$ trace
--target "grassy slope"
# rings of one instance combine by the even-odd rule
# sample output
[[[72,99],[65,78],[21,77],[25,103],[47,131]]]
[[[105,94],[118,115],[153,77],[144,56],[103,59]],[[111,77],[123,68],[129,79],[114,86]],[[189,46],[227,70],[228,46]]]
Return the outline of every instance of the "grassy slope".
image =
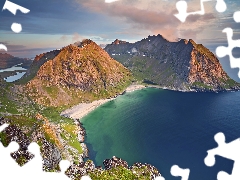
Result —
[[[50,126],[43,128],[43,121],[36,120],[36,114],[40,114],[42,117],[42,119],[46,119],[50,124],[59,126],[61,130],[60,136],[70,147],[74,149],[80,154],[83,152],[79,142],[78,143],[77,134],[73,131],[77,129],[77,128],[72,119],[66,118],[60,116],[60,112],[68,108],[81,102],[91,102],[91,101],[103,98],[107,98],[125,90],[125,89],[131,82],[128,77],[123,78],[121,82],[117,84],[117,86],[95,93],[87,91],[82,91],[73,87],[70,87],[51,85],[48,82],[39,80],[36,76],[38,71],[41,66],[31,66],[31,71],[29,71],[34,73],[30,74],[24,78],[20,79],[17,83],[6,83],[1,80],[0,97],[0,115],[6,118],[11,119],[11,123],[14,124],[21,129],[25,129],[25,131],[29,139],[32,139],[32,127],[39,127],[47,140],[52,143],[58,146],[60,141],[55,131],[51,130]],[[59,97],[63,99],[61,103],[55,106],[51,106],[48,99],[46,97],[51,97],[49,98],[56,99],[59,95],[60,90],[61,91],[61,95],[65,93],[70,97],[70,101],[66,102],[63,96]],[[42,90],[46,96],[45,99],[45,103],[39,104],[33,100],[40,97],[37,90],[39,84]],[[96,60],[95,64],[102,74],[107,74],[108,69],[103,69],[101,63],[105,63],[104,58],[100,57],[100,63]],[[29,82],[30,78],[32,80],[36,80],[35,86],[31,86],[30,91],[26,88],[25,84]],[[4,141],[5,134],[1,132],[1,140]],[[90,53],[84,52],[83,56],[87,57]],[[120,63],[118,66],[122,66],[122,69],[127,72]],[[71,154],[73,151],[65,149]],[[93,52],[93,54],[97,54],[99,56],[98,52]],[[65,55],[69,55],[65,50]],[[40,146],[41,146],[41,142],[38,142]],[[77,162],[77,155],[76,158],[75,162]]]
[[[38,113],[48,120],[51,124],[56,125],[60,125],[63,131],[64,129],[64,134],[61,134],[61,137],[66,141],[68,145],[77,150],[80,154],[83,152],[79,142],[78,143],[77,135],[70,131],[77,128],[72,119],[66,118],[60,116],[61,108],[44,107],[36,104],[30,100],[26,100],[26,98],[26,97],[19,95],[13,97],[10,89],[14,85],[10,83],[1,82],[0,91],[1,94],[0,99],[0,116],[11,120],[9,124],[17,126],[20,129],[24,131],[24,132],[30,140],[33,139],[32,134],[33,130],[40,130],[48,141],[56,145],[60,141],[57,137],[56,132],[47,130],[46,128],[43,128],[43,121],[36,120],[36,114]],[[1,132],[0,137],[2,142],[6,145],[5,137],[7,135]],[[23,107],[22,103],[25,103],[27,101],[25,105]],[[42,142],[38,142],[40,146]],[[72,138],[65,138],[70,137]]]

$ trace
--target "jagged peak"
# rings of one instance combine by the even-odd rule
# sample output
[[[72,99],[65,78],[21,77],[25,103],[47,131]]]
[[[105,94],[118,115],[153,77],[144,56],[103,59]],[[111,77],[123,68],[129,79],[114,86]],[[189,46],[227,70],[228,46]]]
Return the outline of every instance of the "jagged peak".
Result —
[[[157,40],[169,42],[167,39],[160,34],[156,35],[151,35],[153,36],[149,35],[146,39],[144,38],[143,40],[153,41],[157,39]]]
[[[63,49],[66,48],[77,48],[75,47],[79,48],[83,48],[90,45],[93,46],[98,46],[95,42],[90,39],[85,39],[81,41],[78,41],[63,48]]]
[[[129,43],[127,41],[123,41],[123,40],[116,39],[113,43],[112,41],[112,44],[118,44],[116,45],[120,44],[124,44]]]
[[[198,45],[193,39],[189,39],[189,41],[192,45],[193,44],[194,47]]]
[[[53,50],[48,52],[37,55],[36,56],[34,60],[36,62],[40,60],[44,60],[44,62],[48,60],[53,59],[55,57],[61,52],[65,50],[73,52],[72,51],[83,49],[82,48],[91,46],[95,48],[96,49],[102,49],[102,48],[98,46],[95,42],[89,39],[83,39],[85,40],[74,42],[76,43],[70,44],[68,45],[63,47],[60,49]]]
[[[178,42],[183,43],[187,45],[190,41],[191,40],[183,39],[179,38]]]

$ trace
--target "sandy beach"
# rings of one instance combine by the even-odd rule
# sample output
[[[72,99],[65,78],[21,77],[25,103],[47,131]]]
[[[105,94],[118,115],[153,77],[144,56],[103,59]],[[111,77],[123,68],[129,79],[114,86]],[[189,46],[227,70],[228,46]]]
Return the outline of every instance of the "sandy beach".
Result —
[[[112,98],[110,99],[103,99],[91,102],[92,103],[81,103],[71,108],[66,110],[61,113],[61,116],[68,117],[74,119],[80,119],[82,118],[95,109],[105,103],[115,99],[116,98]],[[139,90],[145,88],[145,86],[143,85],[130,85],[125,91],[126,93],[136,91],[134,90]]]
[[[142,85],[131,85],[124,91],[127,92],[131,92],[136,90],[140,90],[146,88],[146,86]]]

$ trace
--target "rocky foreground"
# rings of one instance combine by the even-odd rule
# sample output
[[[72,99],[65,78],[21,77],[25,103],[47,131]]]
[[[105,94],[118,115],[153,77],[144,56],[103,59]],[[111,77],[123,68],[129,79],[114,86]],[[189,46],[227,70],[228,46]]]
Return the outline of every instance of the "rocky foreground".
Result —
[[[92,161],[90,160],[87,161],[77,165],[73,165],[67,170],[66,174],[72,179],[79,179],[83,176],[89,175],[93,180],[98,179],[105,180],[112,179],[131,180],[142,179],[153,180],[157,177],[161,176],[161,175],[157,169],[153,166],[149,164],[136,163],[129,167],[127,162],[123,160],[120,158],[113,156],[113,158],[104,160],[103,164],[105,169],[104,169],[100,166],[96,167]]]
[[[43,169],[47,171],[55,171],[59,170],[59,163],[62,159],[66,159],[72,162],[84,162],[84,158],[88,158],[88,149],[84,143],[85,129],[81,126],[80,122],[76,122],[76,124],[79,128],[76,129],[77,132],[72,132],[77,134],[77,139],[80,144],[83,153],[78,152],[74,147],[70,146],[66,139],[72,135],[67,132],[64,132],[65,130],[59,126],[55,126],[47,121],[42,121],[40,115],[38,118],[38,123],[34,122],[29,122],[28,128],[25,124],[24,128],[22,123],[16,119],[0,118],[0,125],[6,123],[10,125],[4,130],[0,134],[0,140],[4,146],[8,146],[10,142],[15,141],[19,144],[20,148],[18,151],[13,153],[12,156],[21,166],[31,160],[35,156],[28,151],[28,147],[31,142],[37,142],[40,146],[41,153],[43,160]],[[62,134],[63,132],[66,137],[65,138],[61,138],[60,134]],[[22,120],[29,121],[28,119],[20,119]]]
[[[88,156],[88,150],[85,144],[81,142],[83,150],[83,154],[79,154],[79,159],[82,160],[77,163],[71,160],[71,165],[66,172],[67,176],[74,180],[80,179],[81,177],[86,175],[90,176],[93,180],[97,180],[99,179],[103,180],[114,179],[130,180],[143,179],[147,179],[152,180],[161,175],[157,169],[153,166],[149,164],[136,163],[129,167],[127,162],[119,158],[114,156],[113,158],[104,160],[103,165],[104,165],[104,169],[100,166],[96,167],[93,162],[94,161],[88,160],[84,161]],[[12,120],[4,118],[0,118],[0,125],[7,123],[11,124],[0,134],[0,139],[4,146],[8,146],[11,141],[16,141],[20,145],[20,149],[17,151],[12,153],[11,155],[16,161],[21,166],[32,160],[35,156],[28,151],[28,147],[31,142],[36,142],[41,144],[41,150],[43,161],[43,169],[46,171],[59,171],[59,162],[63,159],[65,159],[61,153],[57,144],[53,144],[48,140],[44,137],[41,131],[37,125],[33,126],[30,133],[28,129],[21,129],[16,125],[12,125]],[[79,141],[83,142],[86,131],[82,128],[78,133]],[[75,120],[76,124],[81,127],[81,124],[79,120]],[[33,134],[32,138],[29,138],[29,133]],[[65,146],[62,148],[70,148]]]

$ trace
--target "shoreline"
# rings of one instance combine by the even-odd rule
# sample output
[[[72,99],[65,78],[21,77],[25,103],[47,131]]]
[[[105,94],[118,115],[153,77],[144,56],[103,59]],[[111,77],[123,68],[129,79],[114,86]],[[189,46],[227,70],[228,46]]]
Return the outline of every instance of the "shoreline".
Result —
[[[106,99],[102,99],[94,101],[90,103],[81,103],[77,105],[72,107],[72,108],[64,110],[60,115],[65,117],[70,118],[74,120],[80,120],[94,110],[100,106],[110,101],[114,100],[119,96],[129,92],[133,92],[134,91],[143,89],[148,87],[141,85],[130,85],[123,93],[113,98]]]
[[[89,156],[89,150],[86,144],[85,143],[85,138],[87,133],[82,124],[81,119],[87,115],[100,106],[110,101],[114,100],[119,96],[123,95],[126,93],[147,88],[153,88],[165,90],[180,91],[178,90],[172,89],[166,87],[162,87],[158,85],[147,85],[137,84],[133,84],[126,88],[126,90],[122,93],[113,98],[106,99],[102,99],[94,101],[90,103],[81,103],[69,109],[67,109],[59,114],[62,116],[70,118],[74,120],[75,124],[81,128],[81,130],[82,131],[78,132],[78,139],[80,143],[83,150],[83,152],[81,155],[81,162],[85,164],[86,164],[90,157]],[[191,91],[181,91],[179,92],[189,92]],[[73,169],[78,166],[73,165]],[[191,92],[196,92],[197,91],[193,91]],[[104,163],[106,161],[105,159]]]
[[[120,94],[113,98],[106,99],[102,99],[94,101],[90,103],[81,103],[69,109],[64,110],[60,115],[65,117],[73,119],[74,123],[80,128],[80,130],[77,135],[78,136],[78,140],[83,150],[83,153],[79,156],[81,157],[81,161],[79,162],[85,162],[84,158],[89,158],[89,150],[86,144],[85,143],[85,139],[86,131],[82,124],[81,119],[87,115],[98,107],[106,103],[115,99],[119,96],[129,92],[132,92],[136,90],[140,90],[146,88],[146,86],[142,85],[130,85],[124,92]]]
[[[63,111],[62,111],[60,115],[65,117],[70,118],[74,120],[80,120],[80,122],[82,118],[86,116],[94,110],[100,106],[110,101],[114,100],[119,96],[123,95],[126,93],[132,92],[134,91],[143,89],[148,88],[154,88],[158,89],[175,91],[184,92],[198,92],[194,90],[190,91],[179,90],[175,89],[171,89],[167,87],[163,87],[158,85],[149,85],[137,84],[133,84],[129,86],[128,86],[124,92],[122,93],[113,98],[106,99],[102,99],[94,101],[90,103],[81,103]]]

